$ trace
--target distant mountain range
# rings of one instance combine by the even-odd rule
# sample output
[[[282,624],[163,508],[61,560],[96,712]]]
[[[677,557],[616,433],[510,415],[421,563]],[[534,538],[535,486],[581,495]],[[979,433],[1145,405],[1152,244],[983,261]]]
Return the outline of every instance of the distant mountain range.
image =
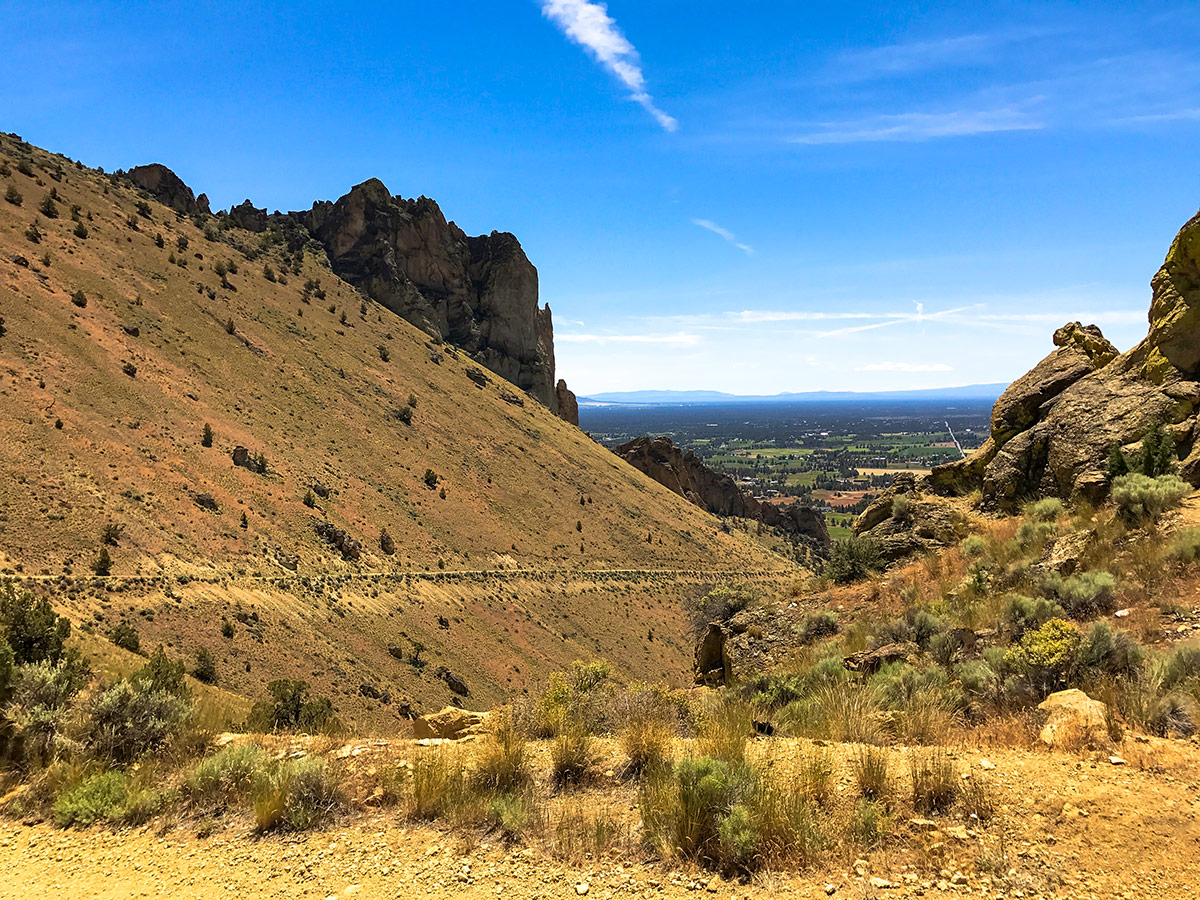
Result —
[[[790,392],[769,395],[740,395],[715,391],[697,390],[686,391],[648,390],[598,393],[578,398],[581,406],[629,405],[634,406],[772,403],[837,402],[855,401],[862,402],[957,399],[995,401],[1007,387],[1008,383],[994,383],[932,389],[874,392],[830,391]]]

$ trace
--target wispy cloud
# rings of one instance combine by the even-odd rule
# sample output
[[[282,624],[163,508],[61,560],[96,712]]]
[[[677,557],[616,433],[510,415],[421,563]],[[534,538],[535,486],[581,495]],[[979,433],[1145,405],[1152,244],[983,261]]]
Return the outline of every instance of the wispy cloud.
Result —
[[[939,39],[902,43],[845,52],[837,59],[836,78],[842,81],[855,81],[903,75],[922,70],[972,64],[990,56],[995,44],[1004,42],[1000,35],[969,34]]]
[[[692,224],[709,231],[721,237],[729,243],[749,255],[753,255],[755,252],[752,247],[744,243],[738,241],[736,237],[733,233],[710,220],[695,218],[691,220]]]
[[[916,363],[885,361],[881,361],[857,367],[855,371],[870,372],[945,372],[953,370],[951,366],[941,363]]]
[[[648,91],[639,56],[636,50],[609,15],[604,4],[587,0],[542,0],[541,7],[543,14],[552,21],[573,41],[591,52],[598,62],[630,90],[630,97],[647,111],[665,131],[674,132],[678,126],[677,120],[659,108]]]
[[[669,344],[689,346],[699,344],[703,338],[699,335],[690,333],[680,332],[673,334],[641,334],[619,335],[593,334],[559,334],[555,336],[556,341],[571,343],[591,343],[595,344],[622,343]]]
[[[877,142],[917,142],[950,137],[964,137],[990,133],[1037,130],[1042,129],[1044,124],[1021,109],[1010,106],[983,110],[959,110],[936,113],[920,113],[916,112],[880,115],[864,119],[820,123],[817,129],[789,139],[793,143],[811,145]]]

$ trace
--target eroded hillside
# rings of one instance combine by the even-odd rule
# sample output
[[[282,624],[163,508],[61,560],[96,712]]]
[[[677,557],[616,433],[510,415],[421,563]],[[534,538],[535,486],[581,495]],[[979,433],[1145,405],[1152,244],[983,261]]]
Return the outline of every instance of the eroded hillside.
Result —
[[[333,274],[321,247],[276,222],[261,232],[243,230],[228,216],[184,215],[130,183],[5,136],[0,141],[4,202],[0,202],[0,364],[0,465],[0,569],[42,583],[75,618],[103,633],[122,617],[184,653],[211,646],[235,688],[253,696],[278,672],[322,682],[360,704],[360,684],[395,676],[389,691],[437,703],[449,698],[444,684],[387,654],[387,643],[434,646],[429,662],[463,672],[482,702],[578,655],[627,653],[633,675],[665,675],[688,668],[680,597],[728,571],[788,574],[790,565],[629,466],[528,395],[461,352],[414,327]],[[263,639],[241,648],[220,636],[221,621],[257,612],[271,621]],[[617,589],[575,589],[579,570],[638,570]],[[444,587],[433,575],[468,572],[472,589]],[[102,549],[109,555],[109,579],[92,580]],[[544,573],[514,582],[513,569]],[[397,576],[424,576],[419,590]],[[518,623],[540,621],[533,637]]]

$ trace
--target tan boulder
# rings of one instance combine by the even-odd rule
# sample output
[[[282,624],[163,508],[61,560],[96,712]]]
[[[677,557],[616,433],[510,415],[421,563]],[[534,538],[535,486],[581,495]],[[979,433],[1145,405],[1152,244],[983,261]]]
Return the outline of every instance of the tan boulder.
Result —
[[[1093,699],[1078,689],[1068,689],[1051,694],[1037,708],[1044,717],[1044,723],[1040,736],[1044,744],[1055,748],[1077,748],[1083,746],[1100,746],[1108,743],[1108,717],[1106,704]]]
[[[485,733],[487,727],[488,713],[464,710],[454,707],[447,707],[438,712],[419,717],[413,720],[414,739],[435,739],[456,740]]]

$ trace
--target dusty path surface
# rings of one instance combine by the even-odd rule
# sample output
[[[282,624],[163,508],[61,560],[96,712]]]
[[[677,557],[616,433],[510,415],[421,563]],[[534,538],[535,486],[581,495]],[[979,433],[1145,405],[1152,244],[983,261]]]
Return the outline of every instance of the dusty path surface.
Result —
[[[764,874],[746,883],[650,859],[632,840],[611,857],[572,864],[553,858],[544,845],[507,846],[494,835],[407,824],[394,812],[362,810],[332,828],[299,835],[256,837],[246,821],[234,821],[207,838],[197,837],[198,823],[186,817],[128,830],[63,830],[45,823],[0,822],[0,898],[217,898],[394,898],[434,896],[520,900],[579,897],[763,897],[834,898],[943,897],[1032,898],[1192,898],[1200,896],[1200,748],[1191,742],[1126,741],[1122,765],[1098,755],[1081,757],[1041,751],[960,749],[955,756],[963,772],[987,770],[999,801],[995,820],[983,826],[951,816],[921,821],[898,805],[891,839],[885,848],[863,856],[833,847],[814,871]],[[580,791],[578,803],[621,805],[630,817],[634,796],[611,791]],[[781,763],[802,749],[798,741],[759,742]],[[836,758],[850,754],[853,747],[831,747]],[[851,791],[849,779],[841,776],[836,790]]]

